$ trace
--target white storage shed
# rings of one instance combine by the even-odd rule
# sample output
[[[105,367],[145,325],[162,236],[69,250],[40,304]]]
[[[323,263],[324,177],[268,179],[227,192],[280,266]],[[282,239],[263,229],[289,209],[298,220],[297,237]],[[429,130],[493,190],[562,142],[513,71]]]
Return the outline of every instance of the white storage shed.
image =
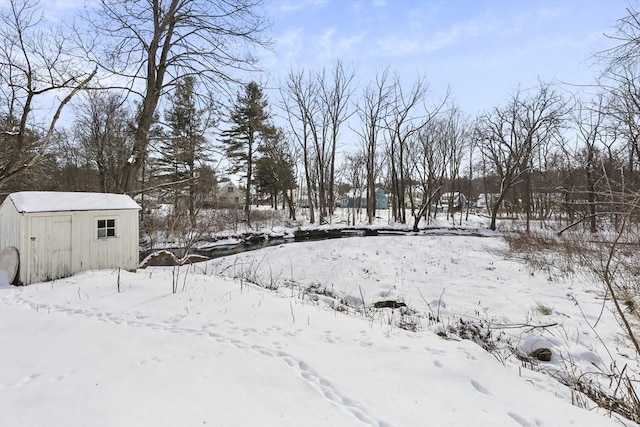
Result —
[[[139,205],[127,195],[96,193],[68,192],[17,192],[9,195],[0,206],[0,248],[15,247],[18,252],[19,263],[17,276],[13,283],[23,285],[62,278],[84,270],[114,268],[119,267],[129,270],[137,269],[139,261]]]

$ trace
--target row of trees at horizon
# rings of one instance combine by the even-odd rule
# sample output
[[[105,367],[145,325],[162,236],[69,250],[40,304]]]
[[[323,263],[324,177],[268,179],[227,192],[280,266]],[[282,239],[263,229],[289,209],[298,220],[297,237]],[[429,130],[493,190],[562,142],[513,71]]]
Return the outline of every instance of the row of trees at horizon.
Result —
[[[176,211],[184,199],[191,223],[196,223],[198,208],[221,175],[241,174],[245,190],[244,212],[249,220],[253,189],[275,201],[280,194],[295,219],[294,189],[304,196],[311,223],[329,222],[339,192],[349,191],[366,196],[366,218],[371,222],[375,216],[375,189],[382,186],[391,196],[392,220],[407,224],[409,210],[415,227],[443,191],[461,191],[470,195],[491,194],[492,229],[505,202],[529,220],[544,218],[560,208],[574,219],[588,220],[591,231],[596,232],[598,215],[630,207],[637,209],[640,186],[640,27],[637,10],[630,8],[617,27],[618,48],[601,53],[602,77],[589,91],[571,93],[546,81],[535,87],[515,90],[505,103],[475,117],[463,113],[447,94],[433,94],[425,78],[418,78],[409,87],[388,67],[360,89],[356,88],[356,72],[339,61],[320,70],[292,70],[280,84],[279,97],[272,105],[256,82],[238,84],[235,75],[257,65],[249,52],[236,50],[237,45],[264,46],[265,23],[258,0],[129,3],[125,0],[101,0],[99,18],[91,21],[92,30],[103,38],[75,40],[70,32],[61,31],[47,40],[38,29],[38,3],[11,0],[2,10],[0,65],[2,151],[0,155],[0,188],[4,191],[28,189],[84,190],[169,195]],[[40,128],[33,122],[39,100],[51,93],[63,95],[53,116]],[[72,127],[61,130],[56,124],[60,112],[68,104],[72,104],[74,118]],[[117,76],[123,85],[104,87],[99,84],[103,75]],[[229,91],[236,92],[230,106],[220,102]],[[343,141],[347,128],[355,135],[355,141]],[[272,116],[275,108],[283,119],[277,126]],[[88,57],[95,68],[89,72],[83,60]],[[219,167],[223,158],[232,166],[226,171]]]

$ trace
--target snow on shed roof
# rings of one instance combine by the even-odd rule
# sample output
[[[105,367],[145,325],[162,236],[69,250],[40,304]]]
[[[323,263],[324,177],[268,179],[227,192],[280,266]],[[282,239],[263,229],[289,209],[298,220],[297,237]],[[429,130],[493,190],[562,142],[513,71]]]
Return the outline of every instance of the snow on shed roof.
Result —
[[[27,191],[23,192],[12,193],[8,197],[16,208],[18,212],[48,212],[71,211],[106,210],[115,210],[140,209],[140,207],[132,198],[127,195],[119,194],[97,193],[85,192],[49,192]]]

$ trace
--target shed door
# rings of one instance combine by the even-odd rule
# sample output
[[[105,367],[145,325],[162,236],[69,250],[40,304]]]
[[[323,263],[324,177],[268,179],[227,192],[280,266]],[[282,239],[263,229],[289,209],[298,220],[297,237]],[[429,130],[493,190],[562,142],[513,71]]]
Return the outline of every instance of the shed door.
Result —
[[[30,258],[29,283],[39,282],[71,276],[71,215],[64,216],[42,217],[31,217]]]

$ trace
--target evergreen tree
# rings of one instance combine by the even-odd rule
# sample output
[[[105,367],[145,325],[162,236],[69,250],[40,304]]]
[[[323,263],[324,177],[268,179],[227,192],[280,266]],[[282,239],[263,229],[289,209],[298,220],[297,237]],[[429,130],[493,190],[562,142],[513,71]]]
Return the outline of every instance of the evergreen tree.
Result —
[[[20,122],[19,118],[9,114],[0,111],[0,176],[7,175],[24,163],[26,158],[30,156],[34,156],[37,152],[40,136],[29,127],[25,127],[26,134],[23,138],[19,138]],[[10,191],[23,190],[20,186],[22,180],[18,174],[18,178],[4,185],[3,189]]]
[[[273,136],[267,139],[260,149],[260,152],[264,155],[256,162],[256,181],[258,193],[269,194],[272,201],[272,206],[277,209],[277,198],[278,194],[283,194],[283,201],[289,205],[291,218],[294,219],[292,191],[296,186],[294,167],[295,163],[283,134],[281,131],[277,131]]]
[[[174,215],[179,211],[179,200],[186,190],[187,195],[189,216],[192,224],[195,224],[196,198],[205,189],[199,188],[197,181],[199,168],[209,159],[206,139],[204,135],[206,126],[204,118],[205,111],[198,109],[195,102],[195,78],[188,76],[178,82],[169,108],[165,113],[165,120],[169,130],[158,146],[160,150],[159,167],[165,182],[173,183]]]
[[[253,174],[253,169],[259,149],[267,139],[275,135],[275,127],[271,124],[270,117],[267,110],[269,102],[256,82],[252,82],[246,85],[244,94],[239,94],[230,114],[231,128],[223,132],[223,143],[226,154],[232,164],[231,173],[243,173],[246,179],[245,198],[245,213],[248,224],[251,204],[251,193]]]
[[[278,166],[277,161],[269,157],[261,157],[256,162],[256,172],[255,181],[258,194],[267,195],[269,196],[271,202],[271,206],[277,209],[277,195],[279,194],[280,190],[278,186]]]

